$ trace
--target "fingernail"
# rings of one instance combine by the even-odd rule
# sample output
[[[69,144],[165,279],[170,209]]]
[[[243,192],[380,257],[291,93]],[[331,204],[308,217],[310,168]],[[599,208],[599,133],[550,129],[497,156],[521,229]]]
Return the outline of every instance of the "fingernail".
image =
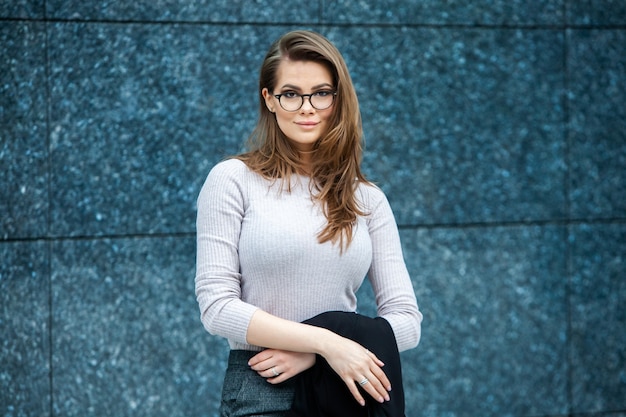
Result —
[[[386,401],[390,401],[390,397],[387,395],[386,394],[385,399]]]
[[[365,401],[364,400],[360,400],[359,402],[361,406],[365,406]]]

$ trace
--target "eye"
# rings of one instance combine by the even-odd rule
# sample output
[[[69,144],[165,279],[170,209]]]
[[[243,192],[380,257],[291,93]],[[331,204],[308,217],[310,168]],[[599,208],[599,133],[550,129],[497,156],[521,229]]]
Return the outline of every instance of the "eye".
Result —
[[[313,94],[315,95],[324,98],[333,95],[333,91],[327,90],[322,90],[324,91],[319,91]]]
[[[296,92],[290,91],[286,91],[288,92],[283,92],[282,95],[283,96],[287,99],[291,99],[295,98],[299,96]]]

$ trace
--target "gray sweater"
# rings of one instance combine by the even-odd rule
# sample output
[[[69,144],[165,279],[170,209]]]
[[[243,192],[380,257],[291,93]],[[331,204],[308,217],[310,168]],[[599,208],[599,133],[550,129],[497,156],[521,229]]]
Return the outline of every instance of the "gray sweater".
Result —
[[[317,236],[327,222],[319,204],[311,198],[308,176],[293,176],[290,190],[278,180],[271,181],[250,170],[242,161],[231,159],[217,164],[208,175],[197,200],[197,264],[195,287],[203,325],[211,333],[227,338],[232,349],[261,350],[246,343],[247,328],[254,312],[259,309],[288,320],[300,322],[327,311],[357,312],[356,292],[367,275],[374,291],[378,314],[391,324],[400,352],[414,347],[419,343],[422,316],[417,305],[411,281],[404,262],[397,226],[387,199],[379,188],[366,184],[359,184],[357,195],[367,215],[359,218],[351,245],[341,254],[337,244],[318,242]]]

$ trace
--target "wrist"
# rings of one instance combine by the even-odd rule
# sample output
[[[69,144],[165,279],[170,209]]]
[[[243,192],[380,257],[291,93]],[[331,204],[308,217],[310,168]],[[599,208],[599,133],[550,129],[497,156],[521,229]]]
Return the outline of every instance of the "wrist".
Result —
[[[327,329],[323,328],[315,328],[318,329],[314,337],[314,353],[318,354],[326,359],[331,352],[334,346],[336,346],[339,338],[342,338],[335,333]]]

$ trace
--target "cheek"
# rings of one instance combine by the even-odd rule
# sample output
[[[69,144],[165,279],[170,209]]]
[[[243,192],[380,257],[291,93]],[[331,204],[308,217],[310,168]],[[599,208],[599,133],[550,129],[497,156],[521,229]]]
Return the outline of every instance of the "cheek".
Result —
[[[319,115],[321,116],[320,118],[322,122],[326,125],[326,124],[330,123],[332,116],[332,111],[328,111],[327,113]]]
[[[276,116],[276,120],[279,127],[283,132],[290,127],[291,123],[291,119],[292,118],[287,115],[279,114],[277,111]]]
[[[329,109],[322,111],[321,116],[325,121],[328,121],[333,116],[335,109],[334,105],[333,107],[332,105]]]

